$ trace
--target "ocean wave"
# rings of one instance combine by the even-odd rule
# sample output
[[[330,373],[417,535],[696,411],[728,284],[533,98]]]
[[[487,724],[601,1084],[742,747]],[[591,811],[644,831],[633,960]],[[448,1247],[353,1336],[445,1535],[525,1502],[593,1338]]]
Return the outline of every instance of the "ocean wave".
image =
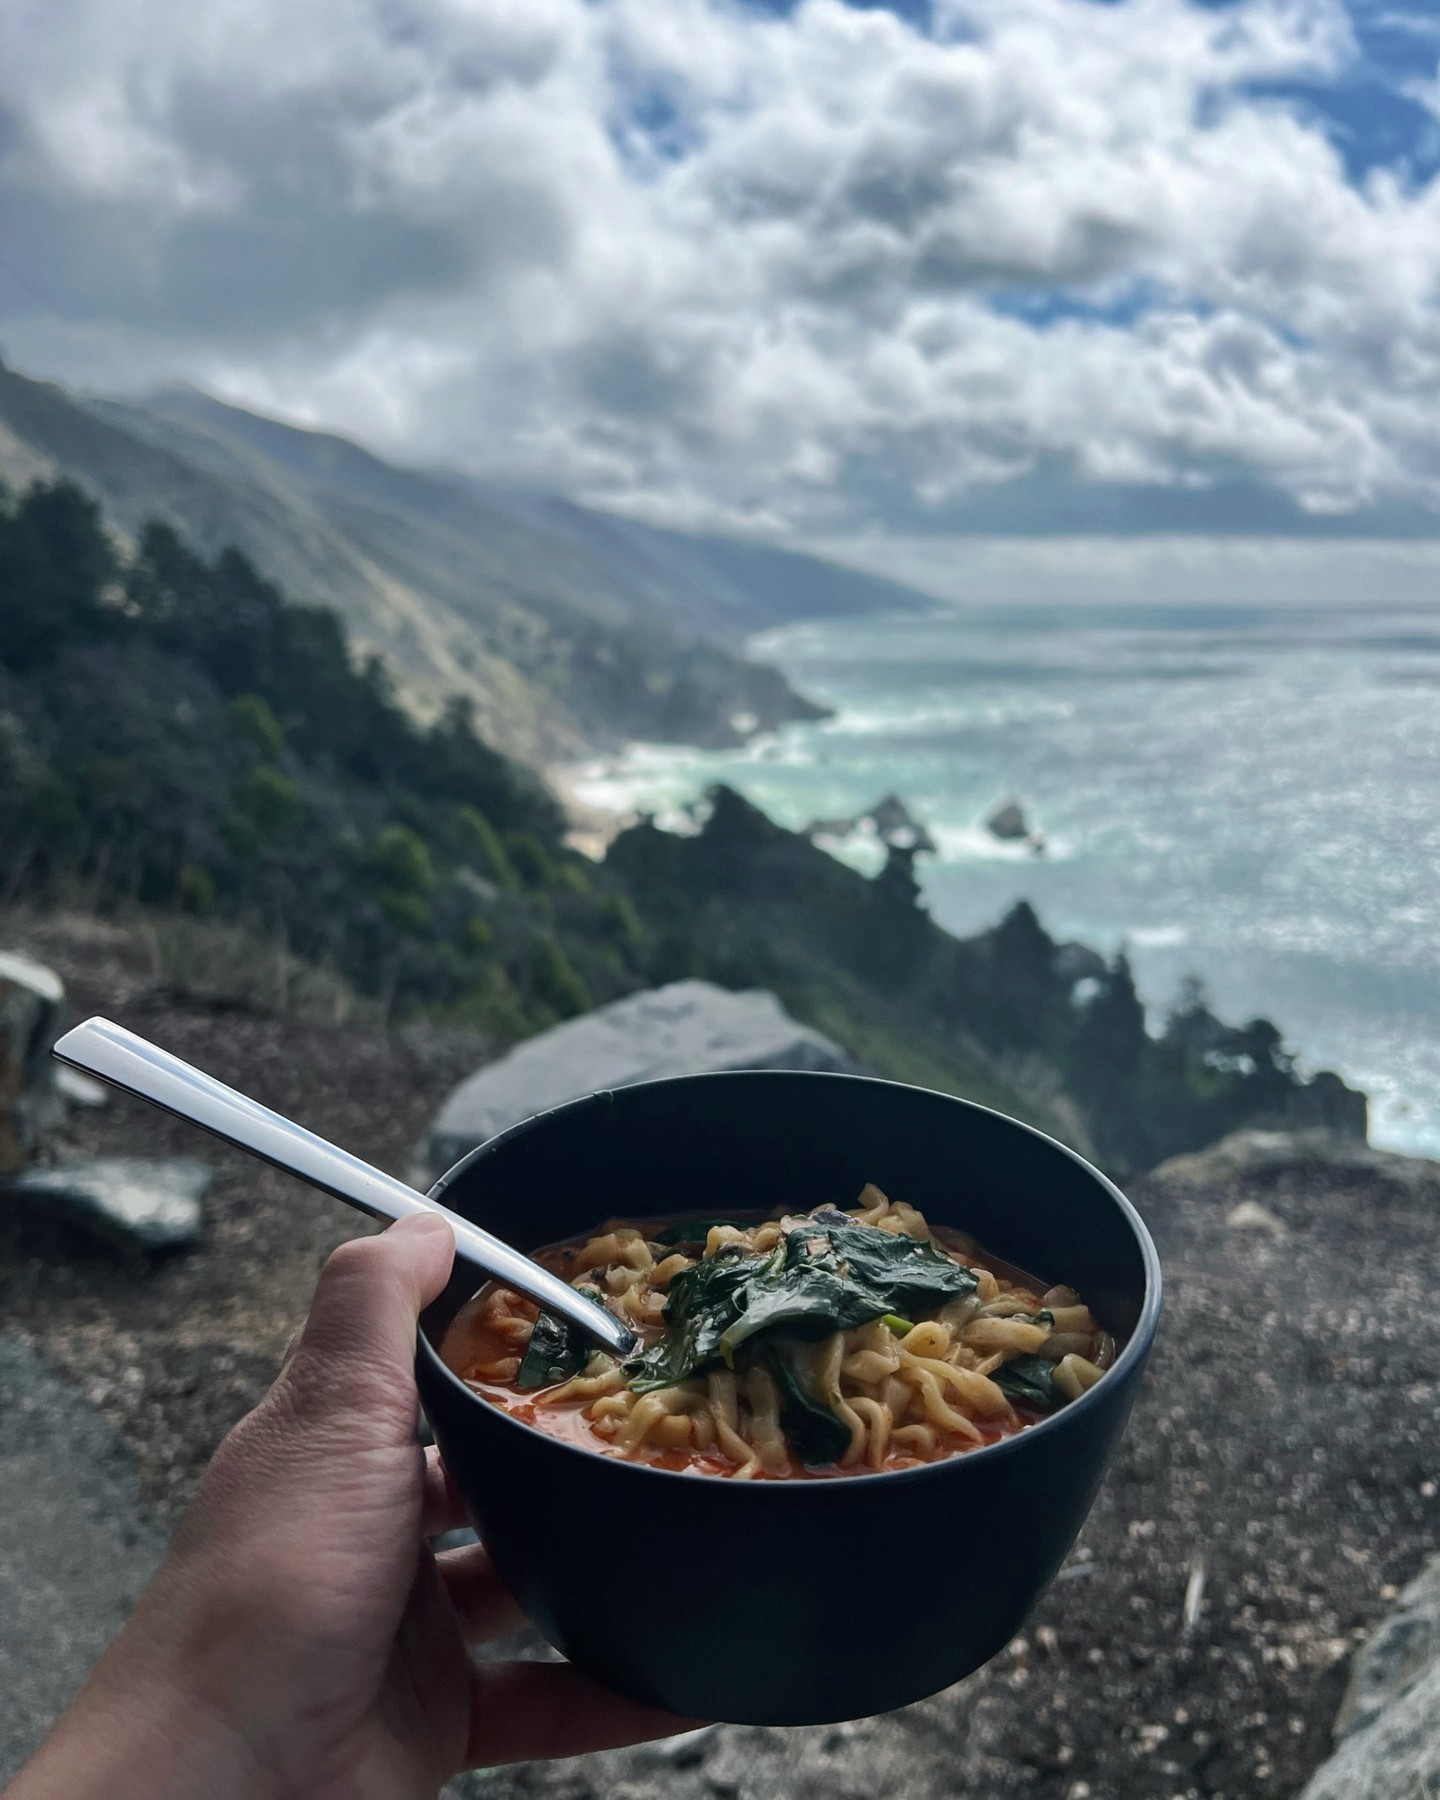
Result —
[[[1146,949],[1174,948],[1188,943],[1191,935],[1189,928],[1179,924],[1164,924],[1162,925],[1131,927],[1126,934],[1129,942],[1137,948]]]
[[[973,862],[979,861],[1041,865],[1047,862],[1065,862],[1074,857],[1077,847],[1076,841],[1065,835],[1045,835],[1043,852],[1038,854],[1027,841],[999,840],[981,823],[966,825],[933,824],[927,821],[927,828],[937,847],[938,859],[942,864]]]

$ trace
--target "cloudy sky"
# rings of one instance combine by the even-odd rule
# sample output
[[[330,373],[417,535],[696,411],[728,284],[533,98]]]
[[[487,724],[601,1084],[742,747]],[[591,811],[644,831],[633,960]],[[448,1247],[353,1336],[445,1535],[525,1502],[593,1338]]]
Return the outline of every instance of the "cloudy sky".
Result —
[[[0,349],[18,367],[113,391],[184,375],[242,402],[354,433],[389,453],[537,481],[665,522],[759,531],[821,543],[943,584],[958,556],[1002,592],[1054,582],[1187,589],[1235,578],[1440,592],[1440,17],[1430,0],[911,0],[888,7],[799,0],[8,0],[0,61]]]

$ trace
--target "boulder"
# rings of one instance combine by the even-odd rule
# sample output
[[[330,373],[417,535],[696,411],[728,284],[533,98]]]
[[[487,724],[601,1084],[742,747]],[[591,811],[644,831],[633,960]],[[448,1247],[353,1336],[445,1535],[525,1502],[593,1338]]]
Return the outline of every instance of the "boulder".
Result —
[[[1403,1593],[1393,1611],[1380,1624],[1357,1659],[1335,1726],[1337,1749],[1306,1786],[1300,1800],[1411,1800],[1440,1791],[1440,1561],[1437,1557]]]
[[[985,828],[1000,841],[1024,841],[1031,838],[1032,830],[1021,805],[1016,800],[1008,800],[994,810],[985,821]]]
[[[55,1083],[49,1049],[61,1027],[64,1002],[64,986],[54,971],[18,955],[0,952],[0,1176],[22,1170],[45,1135],[63,1120],[64,1102]]]
[[[870,810],[868,816],[878,837],[888,845],[925,854],[936,854],[937,846],[926,828],[916,819],[899,795],[891,793],[881,798]]]
[[[153,1256],[185,1247],[197,1241],[203,1225],[202,1199],[212,1180],[211,1166],[199,1160],[119,1157],[68,1161],[25,1171],[0,1185],[0,1206],[39,1213],[124,1247]]]
[[[1293,1130],[1244,1129],[1233,1133],[1206,1149],[1169,1158],[1152,1172],[1152,1178],[1193,1188],[1224,1187],[1243,1182],[1274,1181],[1291,1172],[1322,1168],[1332,1176],[1338,1171],[1356,1178],[1379,1178],[1420,1194],[1432,1188],[1440,1198],[1440,1163],[1380,1150],[1346,1133],[1323,1129]]]
[[[1057,945],[1052,958],[1051,967],[1056,979],[1072,987],[1084,980],[1102,980],[1108,972],[1108,964],[1104,956],[1089,946],[1078,942],[1071,941]]]
[[[731,992],[701,980],[685,980],[627,997],[531,1038],[466,1079],[450,1094],[430,1128],[421,1156],[425,1175],[432,1181],[477,1145],[523,1119],[586,1094],[672,1075],[744,1069],[847,1071],[853,1066],[837,1044],[788,1017],[773,994],[762,991]]]
[[[816,817],[803,827],[803,834],[812,840],[825,839],[843,842],[865,826],[869,826],[882,843],[888,846],[911,850],[918,854],[937,854],[938,847],[926,828],[913,814],[900,796],[893,793],[883,796],[869,809],[848,817]]]

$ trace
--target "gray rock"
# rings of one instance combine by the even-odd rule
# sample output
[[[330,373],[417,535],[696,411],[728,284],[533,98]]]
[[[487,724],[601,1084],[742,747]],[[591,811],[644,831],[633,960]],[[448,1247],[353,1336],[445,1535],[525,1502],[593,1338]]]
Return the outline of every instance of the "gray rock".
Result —
[[[123,1622],[163,1552],[165,1534],[139,1507],[134,1465],[120,1440],[84,1400],[17,1339],[0,1336],[0,1621],[0,1787],[23,1764]]]
[[[41,1208],[119,1244],[154,1255],[184,1247],[198,1240],[203,1224],[202,1199],[213,1178],[210,1165],[192,1158],[158,1159],[123,1157],[69,1161],[26,1171],[0,1186],[0,1201],[7,1207]]]
[[[1319,1128],[1294,1130],[1245,1129],[1233,1133],[1207,1149],[1170,1158],[1154,1169],[1152,1178],[1193,1188],[1224,1187],[1234,1183],[1276,1179],[1293,1172],[1322,1167],[1332,1178],[1337,1172],[1360,1177],[1377,1177],[1417,1194],[1433,1188],[1440,1196],[1440,1164],[1425,1158],[1408,1157],[1374,1148],[1360,1138],[1343,1132]]]
[[[773,995],[763,991],[731,992],[700,980],[685,980],[623,999],[533,1037],[467,1079],[450,1095],[432,1125],[422,1154],[426,1171],[432,1180],[475,1146],[525,1118],[591,1092],[679,1074],[745,1069],[848,1070],[852,1066],[839,1046],[790,1018]]]
[[[1398,1601],[1373,1634],[1357,1659],[1334,1726],[1337,1742],[1369,1727],[1387,1707],[1407,1693],[1430,1665],[1440,1663],[1440,1557],[1436,1557],[1401,1594]],[[1440,1714],[1436,1714],[1436,1736],[1440,1741]]]
[[[86,1110],[93,1110],[105,1107],[110,1103],[113,1090],[102,1083],[65,1064],[54,1064],[54,1082],[62,1098],[70,1104]]]
[[[1351,1733],[1305,1786],[1299,1800],[1426,1800],[1440,1790],[1440,1661],[1431,1661],[1400,1699],[1381,1712],[1367,1729]]]
[[[1022,841],[1031,837],[1031,828],[1019,801],[1009,800],[994,810],[985,821],[986,829],[996,838],[1002,841]]]
[[[914,816],[900,796],[890,792],[868,809],[848,817],[814,818],[802,830],[811,840],[826,839],[843,841],[868,826],[885,846],[914,850],[918,854],[936,854],[937,845],[925,826]]]
[[[1335,1724],[1336,1753],[1313,1775],[1300,1800],[1417,1800],[1440,1790],[1440,1558],[1435,1558],[1409,1587],[1372,1635],[1357,1660]]]
[[[1052,958],[1051,966],[1056,978],[1073,986],[1083,980],[1100,980],[1106,975],[1108,966],[1105,958],[1091,947],[1077,942],[1068,942],[1058,945]]]
[[[65,998],[63,984],[52,970],[19,955],[0,952],[0,1175],[23,1169],[44,1136],[63,1120],[64,1103],[56,1086],[48,1050],[60,1028]]]

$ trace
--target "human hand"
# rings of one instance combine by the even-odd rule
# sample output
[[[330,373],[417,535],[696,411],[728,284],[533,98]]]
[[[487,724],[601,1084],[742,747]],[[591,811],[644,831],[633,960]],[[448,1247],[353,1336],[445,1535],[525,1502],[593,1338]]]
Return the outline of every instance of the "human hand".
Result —
[[[412,1370],[418,1313],[447,1283],[454,1243],[444,1222],[420,1216],[339,1248],[323,1270],[307,1322],[272,1391],[223,1441],[158,1573],[121,1635],[5,1800],[179,1800],[202,1794],[209,1800],[421,1800],[463,1768],[571,1754],[667,1735],[692,1723],[606,1692],[563,1663],[472,1664],[465,1648],[521,1620],[479,1546],[434,1556],[423,1540],[465,1521],[439,1461],[417,1444],[418,1405]]]

